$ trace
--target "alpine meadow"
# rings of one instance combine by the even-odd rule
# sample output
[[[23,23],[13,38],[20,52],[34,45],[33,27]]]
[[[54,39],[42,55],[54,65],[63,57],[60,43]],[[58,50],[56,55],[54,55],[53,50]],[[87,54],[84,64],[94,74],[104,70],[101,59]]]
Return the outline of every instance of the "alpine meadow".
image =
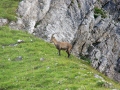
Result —
[[[13,30],[8,26],[10,25],[5,25],[0,27],[0,90],[120,90],[120,84],[110,79],[96,70],[90,65],[90,61],[84,57],[80,59],[72,55],[71,54],[69,58],[68,59],[66,51],[61,51],[61,56],[58,55],[58,51],[53,44],[50,43],[45,41],[44,40],[33,35],[28,33],[28,32],[21,30]],[[16,12],[18,5],[18,3],[22,0],[0,0],[0,18],[6,18],[10,21],[15,21],[16,19]]]

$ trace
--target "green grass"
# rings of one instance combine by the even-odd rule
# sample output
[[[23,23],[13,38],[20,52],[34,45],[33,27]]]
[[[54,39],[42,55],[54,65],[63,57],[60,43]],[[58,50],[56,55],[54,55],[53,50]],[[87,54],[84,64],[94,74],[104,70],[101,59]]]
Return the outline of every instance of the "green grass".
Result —
[[[34,36],[27,33],[27,32],[11,30],[6,26],[2,27],[0,27],[0,90],[110,90],[113,88],[120,88],[120,85],[114,82],[103,75],[99,73],[95,70],[85,61],[78,59],[75,57],[71,55],[70,58],[67,58],[67,54],[63,51],[61,52],[62,56],[58,56],[57,51],[54,45],[46,42]],[[103,77],[106,82],[112,83],[112,87],[108,88],[104,86],[105,82],[104,82],[100,79],[95,77],[96,74]],[[24,42],[19,44],[17,42],[18,39],[24,40]],[[18,58],[19,56],[23,57],[19,60]]]
[[[18,3],[22,0],[0,0],[0,18],[6,18],[10,21],[13,21],[17,20],[16,17],[16,11],[18,7]]]

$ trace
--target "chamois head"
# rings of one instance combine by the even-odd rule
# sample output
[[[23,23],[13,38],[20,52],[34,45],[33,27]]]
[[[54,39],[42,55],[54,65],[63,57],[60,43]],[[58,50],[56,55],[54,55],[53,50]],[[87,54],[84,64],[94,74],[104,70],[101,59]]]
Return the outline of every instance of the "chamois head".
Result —
[[[53,34],[52,34],[51,38],[50,43],[54,42],[55,36],[54,38],[54,34],[57,34],[55,33]]]

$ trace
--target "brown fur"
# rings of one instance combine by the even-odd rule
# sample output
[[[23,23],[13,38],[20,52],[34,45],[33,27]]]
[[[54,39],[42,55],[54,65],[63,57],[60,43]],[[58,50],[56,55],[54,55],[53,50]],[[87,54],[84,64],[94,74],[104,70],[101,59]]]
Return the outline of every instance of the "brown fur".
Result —
[[[50,43],[51,42],[53,42],[56,47],[58,50],[59,55],[61,55],[60,52],[60,50],[65,50],[68,55],[68,59],[69,58],[71,49],[72,49],[72,45],[70,43],[66,42],[60,42],[55,39],[55,37],[53,37],[54,33],[51,37]]]

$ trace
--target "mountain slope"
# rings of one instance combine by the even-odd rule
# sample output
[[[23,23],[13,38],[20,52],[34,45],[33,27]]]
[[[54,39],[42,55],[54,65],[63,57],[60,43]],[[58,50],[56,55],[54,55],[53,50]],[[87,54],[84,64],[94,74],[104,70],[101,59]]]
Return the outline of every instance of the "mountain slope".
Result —
[[[61,56],[58,56],[57,51],[53,45],[48,43],[25,32],[21,31],[10,30],[8,27],[4,26],[5,27],[0,27],[0,90],[19,90],[17,89],[24,90],[97,90],[95,89],[102,90],[110,90],[116,88],[120,88],[120,86],[108,79],[103,75],[101,77],[101,74],[96,71],[84,61],[76,58],[74,56],[70,56],[70,58],[67,58],[67,54],[63,51]],[[22,42],[19,41],[22,40]]]

